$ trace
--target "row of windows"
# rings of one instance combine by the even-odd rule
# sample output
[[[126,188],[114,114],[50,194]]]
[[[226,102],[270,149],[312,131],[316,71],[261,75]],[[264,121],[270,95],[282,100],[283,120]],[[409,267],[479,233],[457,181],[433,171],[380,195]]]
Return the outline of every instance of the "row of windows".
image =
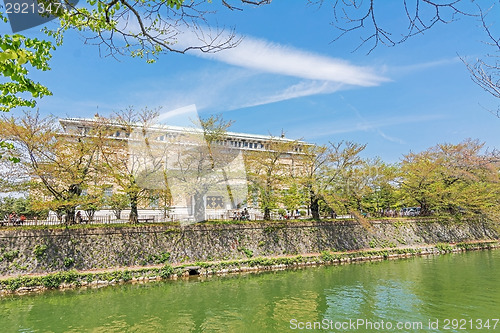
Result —
[[[264,147],[263,143],[253,142],[242,141],[230,140],[225,140],[227,141],[223,141],[217,142],[220,144],[226,146],[228,146],[240,148],[261,149],[265,148]]]
[[[264,149],[267,147],[263,143],[259,142],[251,142],[243,140],[244,141],[236,140],[221,140],[216,142],[221,145],[233,147],[238,148],[260,149]],[[156,140],[161,141],[165,141],[178,138],[178,134],[165,134],[156,138]],[[116,137],[124,137],[128,138],[130,133],[125,133],[121,131],[117,131],[111,136]],[[82,135],[87,134],[89,128],[85,127],[78,127]],[[295,147],[294,150],[296,152],[301,152],[301,147]]]

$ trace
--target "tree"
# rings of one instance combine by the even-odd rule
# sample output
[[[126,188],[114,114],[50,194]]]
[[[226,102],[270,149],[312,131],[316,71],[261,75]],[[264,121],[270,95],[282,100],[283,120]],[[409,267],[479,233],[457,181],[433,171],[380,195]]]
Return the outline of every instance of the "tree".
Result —
[[[167,221],[169,217],[170,211],[172,210],[173,200],[172,193],[171,195],[170,189],[167,184],[167,186],[165,189],[161,189],[151,190],[150,195],[151,200],[154,201],[157,206],[162,212],[162,217],[163,221]]]
[[[340,32],[335,41],[345,36],[359,32],[361,42],[358,48],[371,42],[368,53],[372,52],[379,44],[393,46],[403,43],[411,37],[424,33],[440,24],[447,24],[455,21],[457,17],[469,17],[476,18],[480,17],[481,9],[478,4],[463,0],[447,0],[443,1],[425,0],[404,0],[399,2],[399,6],[391,5],[395,10],[400,9],[398,14],[385,17],[382,13],[383,4],[373,0],[366,1],[358,0],[340,0],[333,3],[333,26]],[[310,4],[321,6],[325,0],[308,0]],[[488,7],[495,4],[494,0],[480,5]],[[396,19],[398,24],[394,25]]]
[[[281,202],[285,208],[293,212],[305,206],[307,206],[309,197],[303,187],[292,179],[291,183],[284,185],[288,187],[281,191]]]
[[[17,107],[36,107],[36,98],[41,98],[44,96],[51,95],[51,92],[43,85],[34,81],[28,77],[29,72],[28,65],[32,68],[43,71],[49,70],[48,62],[51,57],[50,51],[54,49],[50,42],[41,40],[28,38],[21,35],[6,35],[0,36],[0,76],[3,78],[0,84],[0,111],[7,112]],[[6,155],[8,160],[15,163],[19,162],[18,158],[11,156],[11,152],[14,147],[12,143],[6,142],[0,136],[0,160]],[[0,12],[0,19],[7,23],[7,19]],[[26,94],[30,94],[32,98],[27,100]]]
[[[172,195],[177,197],[183,192],[190,207],[192,202],[194,220],[197,222],[206,220],[206,196],[210,195],[221,200],[220,204],[234,208],[246,198],[246,191],[242,191],[242,188],[246,189],[245,174],[241,152],[227,142],[227,130],[233,122],[223,120],[220,114],[199,120],[193,119],[195,127],[186,129],[180,138],[176,138],[171,144],[172,148],[169,155],[169,164],[167,170],[167,176]]]
[[[236,201],[230,183],[230,177],[228,174],[228,170],[222,166],[231,162],[235,158],[238,153],[235,149],[229,149],[221,147],[221,143],[225,141],[227,137],[227,131],[232,125],[234,121],[225,121],[220,114],[218,115],[212,115],[206,118],[200,118],[200,124],[203,131],[203,135],[208,149],[208,155],[211,162],[212,169],[216,168],[217,164],[220,167],[232,209],[236,209]]]
[[[300,166],[304,172],[298,175],[299,181],[309,194],[309,206],[313,219],[320,220],[320,205],[322,184],[321,184],[320,180],[324,174],[324,172],[328,159],[328,146],[306,145],[302,149],[303,155],[298,156]]]
[[[402,162],[402,190],[410,198],[416,201],[421,206],[421,215],[430,215],[433,211],[443,214],[455,215],[464,214],[477,214],[489,216],[495,211],[500,197],[499,178],[497,160],[492,153],[482,153],[483,143],[469,139],[457,144],[439,144],[420,153],[410,153],[405,156]]]
[[[96,174],[94,160],[97,155],[97,150],[92,138],[87,135],[74,136],[69,133],[63,133],[55,118],[51,117],[41,118],[38,112],[25,111],[22,117],[3,117],[0,121],[0,135],[15,144],[14,156],[21,161],[15,165],[8,163],[3,165],[4,179],[10,179],[11,185],[25,185],[31,191],[46,197],[45,208],[50,208],[61,216],[66,215],[66,223],[74,222],[75,209],[80,203],[82,190]]]
[[[130,223],[138,223],[138,206],[140,201],[149,197],[148,188],[143,185],[151,175],[156,173],[163,168],[163,157],[153,152],[155,148],[155,141],[150,129],[158,115],[158,111],[145,108],[138,113],[131,107],[115,114],[111,118],[96,117],[94,121],[86,125],[94,129],[96,146],[99,152],[100,160],[100,168],[104,170],[104,179],[108,179],[117,186],[120,192],[128,195],[131,211],[129,217]]]
[[[121,212],[126,209],[130,207],[130,203],[129,199],[127,195],[123,193],[113,193],[112,195],[105,200],[105,204],[112,210],[115,215],[116,219],[121,219]]]
[[[27,65],[36,70],[46,71],[50,69],[48,62],[51,57],[50,51],[54,49],[50,42],[41,40],[28,38],[24,36],[15,34],[17,35],[4,35],[0,36],[0,48],[3,50],[0,53],[0,73],[6,82],[0,83],[0,111],[7,112],[16,107],[28,107],[32,108],[36,106],[36,102],[35,98],[39,98],[52,94],[46,87],[41,84],[34,81],[28,77],[29,71]],[[24,93],[29,93],[32,98],[27,100]]]
[[[486,55],[488,60],[477,59],[474,64],[470,63],[465,59],[461,58],[469,71],[472,80],[484,90],[496,98],[500,98],[500,37],[495,37],[491,31],[490,27],[486,22],[486,15],[489,13],[484,13],[479,7],[482,25],[489,40],[487,44],[491,46],[494,53]],[[496,117],[500,118],[500,106],[498,106],[497,110],[490,110]]]
[[[151,62],[159,54],[167,52],[185,53],[190,50],[198,50],[202,52],[215,52],[237,46],[240,41],[232,29],[228,31],[210,23],[209,18],[215,11],[215,2],[173,0],[163,1],[147,1],[137,2],[126,0],[88,0],[84,7],[72,7],[68,10],[59,13],[60,29],[53,31],[47,31],[51,36],[61,37],[62,33],[69,29],[74,29],[82,33],[87,43],[93,43],[98,45],[101,51],[113,56],[128,53],[134,56],[145,57]],[[270,0],[253,1],[248,0],[238,0],[237,3],[258,5],[272,2]],[[230,0],[222,0],[222,5],[232,10],[240,9],[233,5]]]
[[[374,216],[381,216],[387,211],[398,208],[400,201],[400,194],[399,187],[397,182],[399,178],[399,170],[398,166],[385,163],[379,158],[366,160],[361,167],[361,174],[366,184],[365,191],[361,197],[360,206],[362,210],[370,213]]]
[[[496,0],[485,1],[447,0],[443,1],[425,0],[404,0],[400,2],[400,14],[388,16],[384,21],[382,2],[357,0],[340,0],[333,3],[333,26],[340,32],[334,42],[345,36],[359,33],[361,41],[356,50],[364,46],[368,46],[368,55],[380,44],[391,47],[403,43],[410,38],[425,33],[437,25],[451,23],[459,19],[472,18],[481,22],[482,28],[488,39],[488,43],[492,48],[494,53],[485,56],[488,60],[478,59],[472,64],[462,57],[462,60],[470,73],[472,80],[487,92],[496,98],[500,98],[500,67],[499,62],[500,40],[492,30],[492,25],[495,21],[488,22],[488,14],[491,13],[490,17],[497,13],[499,4]],[[325,0],[309,0],[309,3],[321,6]],[[396,31],[398,26],[395,22],[403,22],[400,31]],[[499,117],[500,109],[491,112]],[[396,7],[391,3],[392,8]]]
[[[94,218],[95,212],[101,209],[104,205],[104,199],[102,191],[91,193],[82,193],[78,208],[84,210],[89,222],[92,222]]]
[[[300,163],[305,171],[302,177],[302,182],[309,192],[311,213],[314,219],[320,219],[320,201],[325,201],[334,211],[340,207],[346,208],[348,206],[344,198],[337,193],[341,184],[348,185],[349,179],[353,174],[353,170],[363,162],[358,153],[364,150],[366,146],[351,142],[346,142],[342,141],[338,143],[330,142],[328,146],[304,146],[304,154],[299,156],[301,162]]]
[[[0,220],[6,218],[12,211],[16,212],[18,216],[23,215],[30,219],[37,218],[46,218],[48,214],[48,209],[37,209],[37,203],[32,196],[27,196],[25,197],[6,197],[0,198]]]
[[[245,161],[248,175],[252,191],[257,191],[259,199],[259,207],[264,211],[264,220],[271,220],[271,210],[278,208],[278,204],[280,199],[280,194],[287,181],[291,178],[294,172],[294,167],[292,155],[295,153],[295,148],[300,146],[299,141],[292,141],[287,139],[271,137],[265,145],[264,150],[260,151],[250,151],[245,154]]]

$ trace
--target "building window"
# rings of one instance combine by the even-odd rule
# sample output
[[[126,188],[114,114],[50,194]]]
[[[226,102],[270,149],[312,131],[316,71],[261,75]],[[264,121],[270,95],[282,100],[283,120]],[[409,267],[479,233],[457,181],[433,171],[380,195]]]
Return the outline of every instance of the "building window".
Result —
[[[109,186],[105,188],[104,191],[104,196],[107,197],[111,197],[113,193],[113,187],[111,186]]]
[[[159,206],[159,196],[160,195],[156,194],[151,197],[150,198],[150,208],[158,208]]]

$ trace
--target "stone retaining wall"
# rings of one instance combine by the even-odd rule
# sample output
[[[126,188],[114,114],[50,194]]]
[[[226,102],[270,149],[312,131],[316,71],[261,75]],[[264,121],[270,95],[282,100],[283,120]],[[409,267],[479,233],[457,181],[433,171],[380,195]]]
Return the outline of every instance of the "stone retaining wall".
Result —
[[[12,276],[31,273],[45,273],[75,269],[88,270],[149,265],[168,263],[173,264],[201,261],[228,260],[264,256],[294,255],[320,252],[325,250],[344,251],[374,248],[388,248],[417,246],[442,242],[451,243],[467,241],[498,239],[498,233],[488,224],[478,222],[474,223],[441,223],[430,221],[395,220],[374,222],[367,228],[353,221],[315,222],[280,222],[212,225],[208,224],[197,224],[187,227],[157,226],[119,227],[84,229],[6,230],[0,231],[0,276]]]

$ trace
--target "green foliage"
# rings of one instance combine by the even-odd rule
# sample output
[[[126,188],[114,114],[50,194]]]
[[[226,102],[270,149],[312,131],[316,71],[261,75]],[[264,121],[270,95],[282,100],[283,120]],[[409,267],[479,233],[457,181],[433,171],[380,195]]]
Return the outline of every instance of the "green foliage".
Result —
[[[163,264],[167,262],[170,258],[171,254],[168,252],[162,252],[159,254],[148,254],[143,262],[143,265],[152,264],[150,263],[159,264]]]
[[[285,228],[285,225],[283,224],[280,224],[276,225],[268,225],[262,229],[265,234],[269,234],[275,232],[284,228]]]
[[[57,288],[63,283],[71,284],[77,281],[78,275],[75,271],[70,271],[66,272],[61,272],[51,275],[49,275],[42,277],[42,283],[45,287],[50,288]]]
[[[455,247],[461,249],[468,251],[468,250],[485,249],[489,249],[494,248],[494,246],[499,243],[495,241],[490,241],[492,242],[485,242],[471,243],[463,242],[455,244]]]
[[[304,165],[306,169],[302,175],[301,180],[309,194],[312,215],[314,219],[319,219],[320,215],[320,210],[328,214],[344,214],[349,213],[351,209],[360,209],[359,197],[364,193],[364,184],[361,180],[362,173],[358,170],[363,163],[360,153],[365,149],[366,145],[359,144],[347,141],[342,141],[338,143],[331,143],[326,146],[307,146],[303,147],[305,153],[302,157],[301,161]]]
[[[270,266],[283,265],[290,266],[305,262],[311,259],[310,258],[306,258],[299,255],[295,257],[287,257],[273,258],[259,257],[239,262],[236,264],[240,266],[247,265],[251,267],[262,266]],[[233,265],[236,263],[228,263]]]
[[[110,197],[106,198],[105,204],[109,206],[109,207],[114,213],[116,218],[119,219],[121,218],[121,212],[126,209],[130,206],[130,201],[128,196],[124,193],[113,193]]]
[[[170,258],[170,253],[168,252],[163,252],[157,255],[153,255],[152,260],[153,258],[154,263],[159,264],[166,263]]]
[[[18,257],[19,251],[20,250],[12,250],[10,251],[4,252],[3,255],[4,259],[6,259],[8,261],[13,261],[14,258]]]
[[[106,41],[111,34],[111,39],[106,43],[111,54],[118,53],[123,54],[127,52],[133,57],[146,58],[148,63],[153,63],[158,54],[170,51],[183,52],[182,48],[176,50],[175,45],[177,38],[173,38],[164,32],[170,29],[191,28],[190,24],[178,18],[186,14],[192,19],[194,24],[199,20],[204,20],[205,11],[197,8],[200,4],[191,2],[183,7],[184,0],[169,0],[162,2],[160,8],[154,2],[142,1],[131,3],[119,1],[107,3],[95,0],[87,0],[85,4],[68,10],[62,10],[56,14],[60,23],[60,28],[56,30],[43,29],[46,34],[56,39],[58,44],[62,43],[63,35],[68,29],[72,29],[93,39],[100,38]],[[139,26],[143,26],[145,30],[124,28],[120,23],[124,16]],[[205,46],[204,50],[211,47]]]
[[[165,229],[164,234],[167,235],[172,234],[176,234],[181,233],[181,230],[176,228],[170,228],[166,230]]]
[[[46,87],[39,83],[34,82],[32,79],[28,78],[29,71],[27,65],[35,69],[43,71],[49,70],[48,62],[51,57],[50,52],[55,49],[50,42],[42,40],[29,38],[18,34],[13,35],[0,35],[0,74],[4,78],[0,84],[0,111],[7,112],[16,107],[36,107],[36,102],[34,98],[40,98],[44,96],[53,94]],[[29,93],[34,99],[25,99],[23,93]]]
[[[440,251],[438,252],[447,253],[452,252],[453,248],[450,244],[446,243],[437,243],[435,247]]]
[[[383,216],[384,211],[399,209],[401,208],[401,194],[396,182],[399,175],[399,169],[397,165],[387,164],[382,161],[378,158],[372,160],[368,160],[363,163],[361,170],[360,180],[364,185],[361,195],[360,206],[363,211],[369,213],[370,216],[379,217]]]
[[[158,274],[162,279],[166,279],[170,277],[174,272],[174,270],[172,266],[167,264],[160,269]]]
[[[249,258],[253,257],[253,251],[244,247],[238,247],[237,250],[243,253]]]
[[[392,224],[397,228],[395,229],[398,229],[407,225],[408,224],[404,221],[396,221]]]
[[[130,271],[126,270],[124,271],[123,271],[121,276],[121,280],[126,281],[124,282],[132,280],[132,275]]]
[[[168,252],[161,252],[155,259],[155,263],[162,264],[162,263],[166,263],[170,258],[171,254]]]
[[[462,216],[481,215],[493,217],[498,215],[498,205],[500,198],[500,191],[499,170],[497,160],[493,153],[482,153],[483,143],[469,139],[457,144],[439,144],[420,153],[411,153],[406,155],[401,165],[402,177],[402,189],[409,203],[417,203],[421,208],[421,215],[428,215],[433,212],[454,217],[457,223],[461,220]]]
[[[14,149],[14,145],[11,143],[0,141],[0,159],[4,158],[6,156],[7,160],[8,160],[14,163],[18,163],[20,160],[18,157],[14,156],[10,156],[12,152]]]
[[[25,215],[29,219],[36,217],[40,219],[46,218],[49,210],[37,207],[37,202],[34,201],[32,196],[27,197],[21,197],[17,198],[11,197],[6,197],[0,198],[0,219],[2,219],[15,210],[18,216]]]
[[[320,255],[321,260],[325,262],[332,262],[335,260],[336,260],[340,259],[340,255],[336,255],[330,252],[325,250],[326,251],[322,251]]]
[[[66,257],[63,262],[65,267],[67,268],[71,267],[74,263],[75,261],[74,259],[70,257]]]
[[[375,239],[374,239],[369,242],[369,246],[372,248],[380,247],[381,248],[394,248],[398,246],[393,242],[388,240],[383,240],[383,241]]]
[[[97,182],[97,173],[98,165],[94,163],[97,152],[94,136],[80,136],[77,141],[71,136],[60,135],[59,121],[51,116],[43,117],[37,112],[25,111],[23,115],[15,117],[6,117],[0,118],[0,136],[7,138],[15,144],[17,153],[21,156],[21,166],[13,165],[7,166],[14,175],[20,180],[18,185],[29,188],[40,199],[46,196],[46,200],[35,201],[40,209],[50,209],[54,211],[60,216],[65,215],[67,224],[73,222],[77,205],[85,204],[85,197],[81,195],[84,188],[90,193],[89,187]]]
[[[281,202],[285,208],[291,211],[294,211],[302,207],[307,206],[308,202],[308,197],[305,189],[300,186],[297,182],[292,179],[290,181],[292,182],[288,189],[282,191],[281,198]]]
[[[245,155],[245,162],[247,169],[247,173],[250,184],[249,192],[256,194],[256,202],[252,203],[258,206],[264,213],[264,220],[271,220],[271,211],[278,208],[281,197],[281,190],[285,184],[289,183],[291,178],[290,167],[286,160],[290,154],[298,145],[298,141],[282,141],[278,138],[271,138],[266,145],[267,150],[257,151],[247,151]]]
[[[46,255],[47,245],[43,244],[44,245],[36,245],[33,250],[33,253],[38,260],[39,260],[45,257]]]

